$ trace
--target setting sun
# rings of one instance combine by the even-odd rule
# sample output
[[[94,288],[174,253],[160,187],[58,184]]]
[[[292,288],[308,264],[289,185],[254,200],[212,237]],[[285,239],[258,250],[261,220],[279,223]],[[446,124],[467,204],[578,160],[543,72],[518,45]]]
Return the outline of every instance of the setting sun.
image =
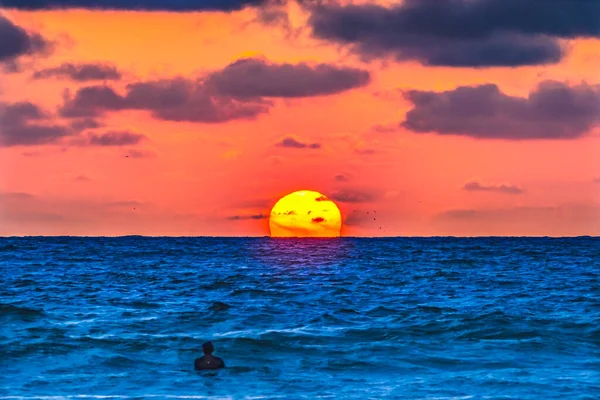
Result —
[[[271,237],[336,237],[340,236],[342,221],[340,210],[334,202],[326,196],[318,192],[305,190],[294,192],[283,197],[275,204],[270,213],[269,224]]]

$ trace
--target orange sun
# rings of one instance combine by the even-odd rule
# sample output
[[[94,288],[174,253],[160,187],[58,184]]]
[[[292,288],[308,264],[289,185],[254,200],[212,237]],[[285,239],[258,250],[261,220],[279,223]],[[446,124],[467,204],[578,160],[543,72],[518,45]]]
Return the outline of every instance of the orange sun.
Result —
[[[283,197],[274,205],[270,213],[269,224],[271,237],[339,237],[341,232],[342,220],[340,210],[334,202],[322,194],[314,191],[303,190],[294,192]]]

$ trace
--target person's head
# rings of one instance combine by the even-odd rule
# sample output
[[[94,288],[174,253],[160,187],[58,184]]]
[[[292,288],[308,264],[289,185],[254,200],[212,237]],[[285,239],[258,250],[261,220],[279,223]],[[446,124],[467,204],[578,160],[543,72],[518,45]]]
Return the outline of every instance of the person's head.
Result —
[[[211,355],[213,352],[214,351],[214,347],[211,341],[205,342],[202,346],[204,354]]]

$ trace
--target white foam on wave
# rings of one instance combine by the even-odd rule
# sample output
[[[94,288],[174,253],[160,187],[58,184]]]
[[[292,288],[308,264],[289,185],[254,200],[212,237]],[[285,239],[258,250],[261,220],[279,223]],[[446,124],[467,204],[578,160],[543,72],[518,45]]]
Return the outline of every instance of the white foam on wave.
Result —
[[[261,329],[241,330],[231,331],[223,333],[218,333],[212,335],[215,337],[258,337],[265,334],[272,333],[312,333],[305,327],[297,327],[299,328],[275,329]]]
[[[348,326],[326,327],[318,327],[310,325],[306,325],[306,326],[294,328],[274,329],[261,329],[239,330],[213,334],[213,337],[217,337],[246,338],[246,337],[253,338],[258,338],[263,335],[271,333],[297,333],[312,336],[319,336],[328,333],[360,328],[360,326]]]
[[[77,325],[95,322],[100,321],[102,321],[95,318],[90,318],[92,319],[87,319],[75,321],[67,321],[62,323],[56,324],[59,325],[70,326]]]

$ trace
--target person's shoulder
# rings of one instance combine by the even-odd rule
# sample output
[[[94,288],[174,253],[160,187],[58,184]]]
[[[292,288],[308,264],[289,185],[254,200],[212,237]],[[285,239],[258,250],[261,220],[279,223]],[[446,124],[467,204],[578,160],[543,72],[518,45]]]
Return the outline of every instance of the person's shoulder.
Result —
[[[224,367],[225,365],[224,360],[219,357],[215,357],[216,360],[220,365]]]
[[[202,357],[196,358],[194,362],[194,365],[197,367],[201,366],[205,361],[205,357],[203,355]]]

